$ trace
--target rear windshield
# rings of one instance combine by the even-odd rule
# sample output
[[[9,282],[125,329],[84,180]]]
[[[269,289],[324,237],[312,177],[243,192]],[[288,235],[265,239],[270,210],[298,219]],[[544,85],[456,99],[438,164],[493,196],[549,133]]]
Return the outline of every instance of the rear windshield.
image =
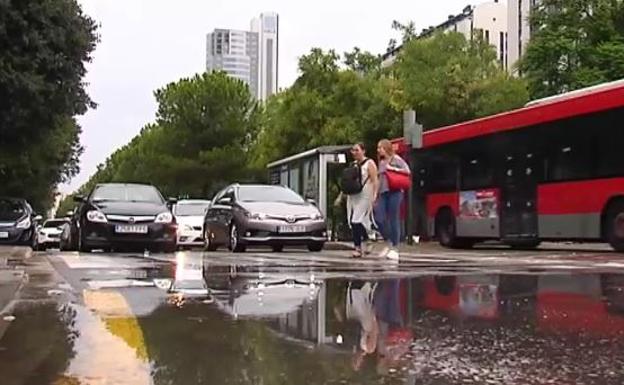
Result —
[[[100,201],[113,201],[136,202],[145,202],[163,204],[164,200],[156,188],[152,186],[132,185],[104,185],[96,188],[91,197],[91,200],[95,202]]]
[[[26,211],[24,205],[20,202],[6,199],[0,199],[0,221],[14,221],[19,219],[25,215]]]
[[[175,216],[203,216],[210,202],[194,202],[192,203],[179,203],[175,206],[174,211]]]
[[[67,221],[59,220],[48,220],[50,221],[46,221],[43,226],[45,228],[54,228],[59,227],[65,224],[66,222]]]
[[[274,202],[297,203],[304,203],[303,198],[293,191],[287,188],[278,186],[241,186],[239,190],[239,200],[243,202]]]

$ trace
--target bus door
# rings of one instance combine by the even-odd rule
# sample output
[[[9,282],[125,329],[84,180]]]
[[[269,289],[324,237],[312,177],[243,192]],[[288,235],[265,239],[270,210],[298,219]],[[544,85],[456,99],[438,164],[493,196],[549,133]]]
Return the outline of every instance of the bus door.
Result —
[[[538,237],[537,188],[538,182],[537,156],[528,152],[514,152],[504,156],[504,163],[501,188],[501,239],[511,243],[515,241],[526,242],[536,241]]]

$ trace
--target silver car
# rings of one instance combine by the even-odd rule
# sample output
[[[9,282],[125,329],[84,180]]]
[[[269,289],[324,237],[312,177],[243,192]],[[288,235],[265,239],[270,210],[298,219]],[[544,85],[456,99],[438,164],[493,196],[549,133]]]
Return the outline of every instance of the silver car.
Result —
[[[298,194],[286,187],[270,185],[242,185],[236,184],[227,187],[216,195],[205,217],[204,224],[205,249],[213,251],[222,246],[228,246],[231,251],[244,252],[249,245],[267,245],[277,252],[282,251],[286,245],[305,246],[311,251],[321,251],[327,239],[327,225],[324,217],[315,205],[306,201]]]

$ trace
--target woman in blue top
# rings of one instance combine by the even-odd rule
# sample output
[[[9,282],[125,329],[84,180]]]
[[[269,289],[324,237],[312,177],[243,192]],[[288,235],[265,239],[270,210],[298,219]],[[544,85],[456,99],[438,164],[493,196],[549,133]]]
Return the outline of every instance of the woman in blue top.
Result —
[[[377,148],[379,159],[379,191],[375,214],[376,223],[385,240],[389,245],[379,255],[392,260],[398,260],[399,256],[398,247],[400,243],[401,234],[400,223],[400,210],[404,191],[398,190],[390,190],[387,179],[387,171],[393,171],[407,174],[411,173],[409,166],[400,156],[395,153],[392,143],[388,140],[384,139],[379,142]]]

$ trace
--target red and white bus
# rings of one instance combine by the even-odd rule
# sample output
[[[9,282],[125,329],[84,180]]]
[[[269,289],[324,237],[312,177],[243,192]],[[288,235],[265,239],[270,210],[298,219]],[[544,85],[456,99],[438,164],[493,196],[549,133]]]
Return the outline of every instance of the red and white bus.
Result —
[[[496,239],[515,247],[528,248],[535,247],[543,240],[608,241],[617,251],[624,251],[624,80],[529,103],[525,108],[426,132],[423,136],[423,148],[416,151],[415,195],[420,207],[426,208],[429,235],[436,236],[443,245],[450,247],[469,247],[477,242]]]

